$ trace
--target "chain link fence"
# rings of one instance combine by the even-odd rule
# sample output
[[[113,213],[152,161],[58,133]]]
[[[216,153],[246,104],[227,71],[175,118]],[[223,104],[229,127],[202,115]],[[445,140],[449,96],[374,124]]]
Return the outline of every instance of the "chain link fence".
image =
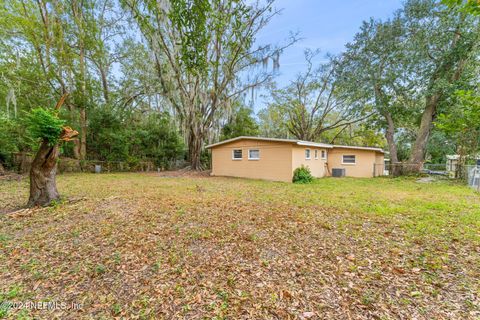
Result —
[[[420,171],[418,169],[418,165],[407,163],[395,163],[391,164],[374,164],[373,172],[375,177],[383,176],[392,177],[406,176],[419,175],[437,177],[441,177],[447,179],[455,179],[466,183],[473,188],[480,191],[480,166],[472,165],[460,165],[458,164],[452,168],[451,166],[449,167],[445,164],[424,164]]]
[[[407,163],[394,163],[392,164],[374,164],[374,170],[373,168],[374,177],[383,176],[395,177],[404,176],[423,174],[427,175],[444,176],[449,176],[450,173],[448,171],[445,164],[424,164],[422,168],[418,170],[419,169],[417,164]]]
[[[58,170],[60,173],[71,172],[146,172],[153,171],[157,170],[153,162],[149,161],[128,162],[116,161],[109,161],[87,160],[65,159],[60,159],[58,165]]]

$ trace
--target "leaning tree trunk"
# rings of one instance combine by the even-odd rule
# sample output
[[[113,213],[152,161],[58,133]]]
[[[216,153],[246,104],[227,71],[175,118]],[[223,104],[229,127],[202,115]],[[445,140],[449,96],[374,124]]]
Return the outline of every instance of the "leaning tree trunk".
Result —
[[[48,205],[53,201],[58,200],[60,196],[57,190],[56,183],[56,179],[57,161],[59,153],[58,143],[52,146],[44,139],[32,163],[30,174],[30,195],[27,206],[29,207],[38,206],[44,206]]]
[[[437,93],[427,98],[426,105],[425,109],[422,115],[420,126],[415,143],[412,149],[411,154],[409,161],[412,165],[412,168],[408,168],[413,171],[418,172],[423,168],[428,140],[431,130],[432,126],[435,116],[438,103],[440,99],[440,94]]]

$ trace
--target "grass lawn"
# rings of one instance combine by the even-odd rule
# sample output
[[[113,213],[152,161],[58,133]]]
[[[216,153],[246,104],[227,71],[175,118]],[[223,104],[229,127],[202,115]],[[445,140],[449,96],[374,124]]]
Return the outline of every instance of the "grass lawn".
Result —
[[[447,182],[419,183],[414,179],[341,179],[327,178],[305,185],[227,178],[193,177],[166,177],[155,174],[71,174],[58,176],[58,187],[67,200],[52,207],[8,213],[27,202],[28,181],[0,181],[0,300],[15,302],[44,301],[82,304],[79,310],[33,310],[0,308],[0,315],[7,318],[109,319],[113,318],[166,319],[415,319],[480,319],[480,195],[463,186]]]

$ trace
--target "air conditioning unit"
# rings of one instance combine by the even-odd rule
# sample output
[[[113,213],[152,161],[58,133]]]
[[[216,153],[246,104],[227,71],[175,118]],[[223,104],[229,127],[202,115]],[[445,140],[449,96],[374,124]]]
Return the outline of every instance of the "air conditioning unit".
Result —
[[[335,177],[345,177],[345,168],[333,168],[332,171],[332,176]]]

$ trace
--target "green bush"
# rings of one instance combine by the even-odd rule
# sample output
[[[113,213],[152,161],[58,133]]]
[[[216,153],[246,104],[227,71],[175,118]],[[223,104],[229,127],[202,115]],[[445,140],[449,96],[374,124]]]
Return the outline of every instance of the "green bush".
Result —
[[[38,147],[38,139],[33,137],[26,127],[28,125],[23,117],[15,118],[8,118],[5,114],[0,111],[0,163],[5,167],[11,169],[16,165],[13,162],[13,153],[21,151],[30,152],[34,152]]]
[[[314,178],[313,177],[309,168],[302,165],[302,166],[294,170],[293,179],[291,180],[295,183],[308,183],[312,182]]]
[[[112,107],[98,108],[94,110],[89,118],[89,135],[87,141],[89,158],[104,161],[117,161],[128,162],[130,168],[137,166],[140,161],[149,160],[153,161],[157,167],[168,168],[178,159],[182,159],[184,155],[184,144],[178,130],[169,114],[156,112],[148,114],[139,113],[127,114],[122,114],[120,110]]]
[[[31,110],[27,116],[26,121],[28,128],[31,134],[34,138],[39,139],[46,140],[51,146],[57,143],[60,137],[61,131],[62,133],[62,128],[65,122],[64,120],[59,119],[58,115],[56,111],[47,110],[42,108],[36,108]]]

